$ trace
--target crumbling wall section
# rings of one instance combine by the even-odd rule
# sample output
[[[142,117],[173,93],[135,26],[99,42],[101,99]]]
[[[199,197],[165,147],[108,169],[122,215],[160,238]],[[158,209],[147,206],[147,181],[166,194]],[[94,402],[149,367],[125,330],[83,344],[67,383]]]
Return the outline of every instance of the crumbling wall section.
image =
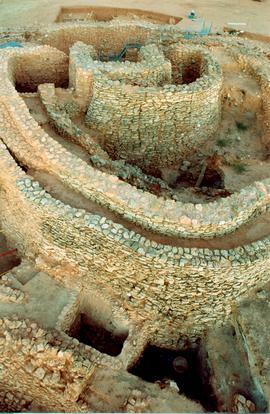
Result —
[[[200,405],[189,400],[172,389],[161,390],[157,384],[148,383],[126,372],[120,365],[116,358],[111,358],[114,362],[114,366],[109,366],[103,355],[100,359],[92,358],[91,354],[83,352],[82,344],[75,344],[71,338],[62,338],[60,333],[56,331],[46,332],[39,328],[36,323],[27,320],[23,321],[15,317],[14,319],[0,318],[0,408],[6,412],[108,412],[112,409],[114,412],[135,410],[139,412],[145,411],[154,412],[161,407],[175,413],[179,407],[186,412],[199,412],[203,411]]]
[[[5,398],[5,409],[13,411],[19,408],[26,410],[30,408],[34,409],[39,407],[51,411],[75,412],[88,411],[91,407],[77,402],[79,396],[91,379],[95,366],[99,362],[94,349],[92,358],[88,349],[88,358],[81,352],[75,351],[72,338],[63,339],[57,331],[48,332],[43,330],[34,322],[19,319],[15,317],[11,319],[5,318],[0,319],[1,330],[0,335],[0,396],[2,391],[9,392],[9,396]],[[10,355],[16,355],[11,362]],[[23,393],[23,398],[19,399],[21,393]],[[17,397],[14,393],[20,393]]]
[[[56,93],[54,84],[43,84],[38,86],[38,92],[42,103],[47,113],[51,123],[58,133],[73,142],[80,145],[87,150],[90,155],[97,155],[104,159],[108,159],[108,155],[94,140],[90,135],[83,131],[78,127],[74,124],[68,112],[64,106],[60,103]],[[78,107],[77,103],[75,100],[73,102],[76,112]]]

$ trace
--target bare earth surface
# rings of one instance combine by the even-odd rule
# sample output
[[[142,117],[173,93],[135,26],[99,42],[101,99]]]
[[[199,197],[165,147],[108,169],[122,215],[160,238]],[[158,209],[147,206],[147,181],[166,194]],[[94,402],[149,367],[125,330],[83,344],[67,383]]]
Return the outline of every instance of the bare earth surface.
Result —
[[[41,24],[47,24],[55,20],[62,6],[75,6],[80,5],[89,6],[93,5],[104,6],[136,8],[158,12],[172,15],[182,17],[181,27],[190,27],[190,22],[186,17],[190,10],[194,9],[199,17],[204,18],[208,23],[212,23],[213,30],[219,30],[230,23],[245,23],[233,26],[237,29],[258,33],[266,35],[270,35],[270,27],[269,23],[270,13],[270,0],[261,1],[247,0],[220,0],[216,1],[210,0],[191,1],[187,0],[124,0],[109,0],[105,1],[89,0],[80,1],[68,0],[63,1],[57,0],[0,0],[0,26],[5,27],[12,27],[24,25]]]

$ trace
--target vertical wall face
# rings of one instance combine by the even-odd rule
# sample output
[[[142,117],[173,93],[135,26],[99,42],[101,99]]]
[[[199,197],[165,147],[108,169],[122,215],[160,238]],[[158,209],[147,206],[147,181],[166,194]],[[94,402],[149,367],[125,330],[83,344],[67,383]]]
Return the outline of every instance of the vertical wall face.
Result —
[[[86,45],[78,41],[70,50],[69,71],[69,87],[74,89],[76,94],[76,99],[80,106],[83,113],[87,109],[89,102],[92,97],[93,89],[93,73],[91,69],[91,64],[92,58],[96,58],[96,53],[94,48],[90,45]]]
[[[218,128],[220,117],[220,104],[222,77],[218,66],[208,53],[198,51],[181,49],[175,48],[168,55],[172,60],[174,84],[169,84],[162,87],[140,88],[136,86],[103,80],[95,80],[93,98],[90,104],[86,118],[87,122],[105,135],[105,147],[113,158],[122,158],[135,163],[146,170],[168,167],[177,167],[182,160],[206,141]]]
[[[68,56],[58,50],[48,47],[43,50],[41,54],[33,53],[19,55],[12,58],[9,63],[12,67],[10,70],[13,74],[13,78],[16,88],[19,92],[35,92],[39,84],[46,83],[54,83],[58,87],[68,87]]]
[[[207,72],[207,64],[205,68],[204,68],[205,60],[200,52],[196,49],[191,51],[187,48],[182,46],[170,48],[165,51],[165,56],[171,61],[172,67],[172,71],[173,83],[178,84],[188,84],[194,82],[202,76],[204,70]]]
[[[99,25],[89,23],[85,25],[81,24],[77,26],[59,25],[55,29],[41,35],[40,42],[54,47],[67,53],[69,52],[69,48],[77,41],[81,41],[87,44],[93,45],[97,50],[101,50],[107,53],[111,53],[116,52],[123,47],[129,37],[135,41],[143,42],[141,43],[144,44],[145,40],[149,35],[150,30],[146,28],[142,28],[123,24],[118,27],[108,24],[109,26]]]
[[[93,94],[93,82],[101,77],[134,85],[143,86],[155,86],[162,85],[171,81],[171,65],[169,61],[165,59],[163,54],[156,45],[150,44],[140,48],[140,50],[135,49],[137,56],[136,63],[128,61],[124,62],[117,61],[107,62],[103,62],[99,60],[94,46],[84,44],[83,42],[77,42],[70,48],[69,75],[69,87],[75,89],[76,99],[81,107],[81,111],[86,111]]]

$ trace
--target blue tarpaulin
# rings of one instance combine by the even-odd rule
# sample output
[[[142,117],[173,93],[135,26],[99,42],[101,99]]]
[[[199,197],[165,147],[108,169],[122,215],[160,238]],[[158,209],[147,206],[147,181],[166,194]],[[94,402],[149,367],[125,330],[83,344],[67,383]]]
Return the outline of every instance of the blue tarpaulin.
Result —
[[[108,60],[111,61],[121,61],[124,57],[128,49],[135,49],[139,50],[142,46],[141,44],[135,43],[127,43],[121,50],[118,55],[111,55],[111,53],[108,57]],[[102,56],[99,56],[100,60],[104,60],[106,59]]]
[[[209,35],[211,32],[212,27],[212,23],[209,25],[208,26],[206,25],[204,20],[202,20],[201,27],[200,29],[188,29],[184,31],[184,38],[189,39],[195,36],[200,36]]]
[[[0,44],[0,49],[11,47],[19,47],[19,48],[23,47],[22,45],[15,41],[8,41],[10,42],[6,42],[2,44]]]

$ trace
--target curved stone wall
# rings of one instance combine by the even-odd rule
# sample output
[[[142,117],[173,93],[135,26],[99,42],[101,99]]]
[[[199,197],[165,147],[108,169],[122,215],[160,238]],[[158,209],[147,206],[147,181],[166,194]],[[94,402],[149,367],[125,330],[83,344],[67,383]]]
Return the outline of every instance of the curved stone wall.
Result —
[[[207,52],[186,48],[186,63],[190,62],[191,70],[196,68],[198,78],[194,77],[194,81],[188,84],[176,85],[169,84],[158,88],[145,88],[113,82],[94,75],[93,94],[86,117],[86,123],[101,132],[105,137],[105,148],[110,155],[115,158],[121,158],[138,165],[143,169],[151,171],[156,169],[178,167],[181,161],[202,144],[216,131],[220,120],[220,113],[222,78],[221,72],[217,64]],[[186,70],[181,74],[182,82],[185,77]]]
[[[87,150],[88,153],[92,155],[98,155],[104,159],[108,158],[107,153],[94,141],[90,135],[84,132],[78,127],[73,123],[66,109],[60,104],[55,92],[55,88],[54,84],[41,84],[38,88],[38,92],[42,103],[49,117],[51,123],[56,130],[63,136],[73,142],[80,145]],[[77,105],[74,102],[75,110]]]
[[[78,69],[85,71],[96,72],[100,72],[110,79],[140,86],[153,86],[162,85],[171,81],[171,65],[169,61],[165,59],[164,55],[155,44],[149,44],[141,47],[138,52],[138,57],[136,62],[126,60],[122,62],[118,61],[110,61],[106,62],[100,61],[97,54],[91,45],[87,45],[81,42],[77,42],[70,48],[70,86],[76,90],[76,83],[80,80],[74,75]]]
[[[59,87],[66,87],[68,84],[68,72],[69,64],[67,55],[61,52],[51,48],[47,50],[46,54],[39,56],[36,52],[31,53],[31,50],[28,50],[27,54],[22,53],[20,54],[12,54],[9,63],[9,72],[10,78],[19,92],[35,92],[40,84],[54,82],[55,85]]]
[[[143,45],[147,42],[158,42],[164,39],[168,40],[182,39],[182,34],[178,26],[174,25],[161,25],[143,21],[119,21],[112,22],[88,22],[57,24],[52,24],[41,30],[34,36],[34,40],[42,44],[54,47],[66,53],[68,53],[73,44],[79,41],[91,45],[99,52],[106,54],[116,54],[128,43],[138,43]]]
[[[144,62],[126,64],[125,73],[116,81],[121,64],[109,65],[93,60],[87,68],[88,59],[80,61],[80,51],[94,54],[93,48],[83,45],[76,58],[71,51],[70,91],[56,90],[56,86],[67,87],[68,56],[48,46],[6,50],[1,53],[0,70],[0,205],[1,229],[23,259],[29,266],[27,271],[12,269],[0,283],[0,296],[3,303],[0,319],[0,407],[7,411],[43,411],[36,403],[52,411],[95,412],[113,408],[109,393],[101,384],[114,384],[118,407],[123,411],[154,412],[164,406],[173,412],[175,407],[179,407],[184,397],[171,390],[160,390],[158,384],[148,384],[126,372],[138,359],[148,345],[179,350],[187,337],[192,342],[214,326],[226,323],[236,302],[270,280],[270,230],[261,232],[256,226],[269,222],[269,213],[251,222],[252,218],[267,211],[270,206],[270,178],[257,182],[231,196],[208,204],[183,203],[163,199],[137,189],[113,176],[96,170],[79,158],[88,154],[68,143],[60,144],[65,136],[91,153],[105,158],[107,154],[98,146],[91,131],[85,132],[80,122],[90,98],[95,99],[96,85],[111,86],[114,92],[124,87],[147,89],[150,99],[161,84],[171,77],[179,90],[199,84],[194,94],[205,91],[198,75],[215,73],[219,77],[212,59],[205,65],[207,54],[197,48],[178,45],[159,45],[157,49],[148,44],[140,50],[146,54]],[[94,318],[102,310],[99,319],[105,328],[113,326],[113,332],[123,329],[128,335],[117,358],[105,354],[72,338],[71,327],[78,316],[87,311]],[[238,40],[229,42],[232,54],[243,70],[251,73],[261,87],[263,140],[266,145],[269,132],[269,71],[261,55],[239,48]],[[40,307],[34,308],[30,296],[21,286],[35,280],[37,271],[46,272],[45,276],[66,293],[52,319],[44,311],[39,321]],[[33,117],[42,118],[40,125],[50,120],[61,136],[49,136]],[[128,85],[142,80],[144,70],[155,78],[151,87]],[[250,226],[224,238],[204,241],[195,239],[219,236],[232,231],[250,221]],[[40,98],[47,112],[34,111],[33,116],[24,101],[23,96],[31,109]],[[71,206],[46,191],[49,187],[64,200],[70,200]],[[94,30],[109,30],[110,25],[97,25]],[[29,174],[44,179],[45,188]],[[141,34],[146,26],[135,23],[136,29]],[[125,39],[120,29],[117,46]],[[19,313],[24,305],[29,307],[29,313]],[[171,96],[165,84],[166,104]],[[199,411],[200,407],[189,405],[190,411]],[[149,65],[152,51],[157,60]],[[216,38],[213,42],[221,45],[224,40]],[[74,38],[69,34],[64,47]],[[37,90],[38,94],[18,93]],[[152,109],[160,116],[158,105]],[[45,282],[39,285],[50,291]],[[249,244],[242,240],[259,240]],[[196,240],[183,240],[178,237],[192,238]],[[75,208],[79,204],[88,210]],[[254,233],[245,238],[242,233]],[[11,287],[11,280],[19,282]],[[5,305],[13,307],[6,312]],[[31,321],[23,318],[30,314]]]
[[[90,101],[93,97],[93,89],[94,79],[99,78],[100,73],[112,80],[116,80],[120,82],[126,82],[140,86],[153,86],[162,85],[167,82],[171,82],[171,65],[169,61],[165,59],[163,54],[156,45],[151,44],[141,47],[138,53],[138,62],[103,62],[99,60],[95,49],[91,45],[87,45],[81,42],[76,42],[70,49],[69,82],[70,87],[75,90],[77,100],[80,104],[82,111],[86,111]]]
[[[9,67],[9,59],[15,54],[27,53],[47,56],[46,55],[51,49],[46,47],[20,51],[14,50],[3,52],[3,58],[0,69],[1,83],[0,113],[2,125],[5,125],[4,141],[19,160],[30,168],[43,170],[56,176],[65,184],[87,198],[104,206],[130,221],[158,233],[183,237],[199,237],[206,238],[231,232],[250,220],[257,214],[264,212],[269,205],[270,199],[270,180],[266,179],[260,183],[256,183],[225,199],[220,199],[207,205],[176,202],[172,200],[165,200],[148,193],[143,192],[121,181],[116,177],[97,171],[70,153],[48,135],[33,119],[23,101],[16,92],[7,75],[8,71],[12,75],[12,67]]]
[[[52,264],[56,259],[57,267],[53,266],[53,273],[60,278],[65,277],[65,283],[72,285],[81,285],[87,290],[88,286],[101,292],[116,308],[125,309],[131,321],[138,318],[150,319],[155,328],[149,339],[151,343],[161,346],[176,346],[180,334],[188,334],[194,337],[199,335],[210,325],[223,323],[230,312],[232,302],[242,296],[251,288],[266,282],[269,278],[270,249],[270,238],[249,245],[228,250],[220,250],[177,248],[153,242],[103,217],[72,208],[53,198],[43,190],[40,186],[18,168],[2,144],[1,146],[1,187],[4,191],[1,203],[1,215],[4,229],[17,246],[20,252],[37,259],[37,264],[41,269],[50,273]]]

